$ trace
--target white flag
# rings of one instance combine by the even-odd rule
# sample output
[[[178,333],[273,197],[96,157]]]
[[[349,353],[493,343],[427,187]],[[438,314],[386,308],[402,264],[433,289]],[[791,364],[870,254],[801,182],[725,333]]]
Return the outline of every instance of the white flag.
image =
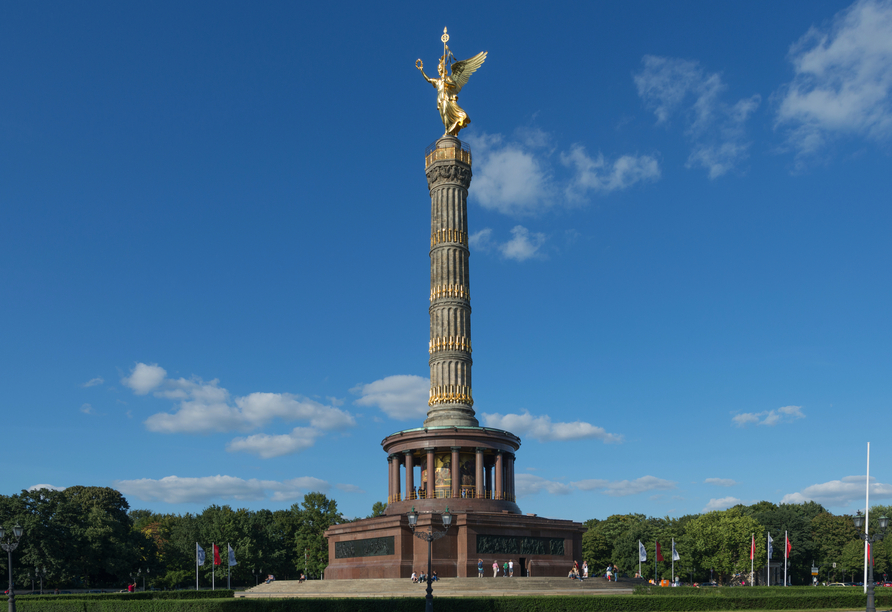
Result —
[[[673,539],[672,544],[672,560],[675,561],[680,560],[680,556],[677,552],[674,541]]]
[[[228,545],[228,562],[229,566],[233,566],[237,564],[234,553],[234,551],[229,543]]]
[[[197,543],[196,543],[198,559],[198,565],[200,566],[204,565],[206,559],[206,555],[204,549]]]
[[[639,561],[643,562],[647,560],[647,556],[645,547],[644,546],[639,539]]]
[[[773,553],[773,540],[770,535],[770,532],[768,535],[768,556],[769,560],[772,557]]]

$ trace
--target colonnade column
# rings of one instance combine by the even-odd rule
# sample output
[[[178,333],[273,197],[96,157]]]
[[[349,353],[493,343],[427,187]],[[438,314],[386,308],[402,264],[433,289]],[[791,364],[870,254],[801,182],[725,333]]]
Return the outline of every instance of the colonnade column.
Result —
[[[400,469],[401,461],[399,455],[395,454],[393,457],[393,462],[394,470],[393,474],[394,492],[394,501],[401,501],[401,490]]]
[[[427,482],[427,488],[426,497],[430,499],[435,497],[434,453],[434,449],[430,448],[427,451],[426,460]]]
[[[456,498],[460,497],[460,468],[459,464],[460,456],[459,452],[461,447],[451,447],[451,478],[452,486],[451,497]]]
[[[496,452],[494,473],[495,471],[495,481],[493,495],[493,499],[501,499],[503,487],[503,456],[502,451],[496,451]]]
[[[406,499],[410,499],[414,492],[414,467],[412,451],[404,451],[406,470]]]
[[[480,498],[484,498],[484,449],[478,447],[476,450],[475,473],[475,497]]]
[[[513,453],[507,455],[507,459],[506,474],[508,482],[508,497],[509,501],[514,501],[515,495],[514,465],[515,460],[515,456]]]
[[[388,455],[387,459],[388,463],[388,504],[393,503],[393,459],[392,455]]]

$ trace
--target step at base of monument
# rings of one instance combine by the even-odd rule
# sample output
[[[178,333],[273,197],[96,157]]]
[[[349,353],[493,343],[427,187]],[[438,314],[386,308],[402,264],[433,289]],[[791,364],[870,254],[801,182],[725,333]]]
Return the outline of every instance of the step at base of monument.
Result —
[[[602,578],[592,578],[581,581],[555,577],[490,578],[443,578],[433,583],[434,596],[498,596],[547,594],[562,595],[584,594],[588,595],[629,593],[640,580],[622,580],[618,582],[609,582]],[[247,591],[235,593],[239,597],[426,597],[426,584],[413,582],[409,579],[391,579],[317,580],[303,582],[283,580],[257,586]]]

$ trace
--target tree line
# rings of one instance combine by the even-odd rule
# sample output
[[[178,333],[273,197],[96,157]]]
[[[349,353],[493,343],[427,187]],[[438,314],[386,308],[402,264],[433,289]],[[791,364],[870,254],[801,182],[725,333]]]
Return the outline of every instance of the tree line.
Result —
[[[208,552],[207,560],[197,573],[201,587],[210,586],[213,565],[212,544],[220,546],[222,564],[214,568],[218,584],[223,584],[229,570],[233,586],[254,585],[257,579],[273,573],[278,579],[296,578],[302,572],[319,578],[328,564],[328,544],[323,534],[329,526],[350,521],[339,512],[336,501],[314,491],[287,510],[251,510],[212,505],[197,514],[166,514],[131,508],[124,496],[113,488],[74,486],[61,491],[42,489],[0,497],[0,523],[10,532],[15,522],[21,524],[25,533],[13,557],[14,578],[18,588],[29,587],[36,567],[46,569],[45,585],[49,588],[121,588],[132,580],[157,588],[191,588],[196,580],[196,542]],[[756,534],[755,570],[766,565],[766,532],[774,535],[774,560],[783,563],[783,532],[788,531],[792,544],[789,572],[795,585],[810,582],[812,562],[820,568],[820,580],[850,580],[863,572],[863,545],[850,515],[834,515],[815,502],[776,505],[765,501],[749,506],[739,505],[727,510],[674,518],[627,514],[586,521],[582,554],[595,575],[612,562],[630,576],[638,570],[638,541],[646,546],[649,560],[641,566],[644,578],[654,578],[654,542],[661,542],[665,561],[659,565],[659,578],[669,578],[672,538],[681,557],[675,564],[675,575],[700,581],[709,579],[711,569],[716,580],[727,584],[736,573],[749,573],[751,536]],[[892,536],[874,546],[877,577],[892,569]],[[892,512],[892,506],[875,506],[870,512],[871,532],[877,530],[877,517]],[[237,565],[227,567],[227,544],[234,549]],[[376,502],[370,516],[383,515],[385,504]],[[0,555],[0,566],[6,574],[7,555]]]
[[[864,569],[864,545],[850,515],[834,515],[817,503],[779,504],[763,501],[749,506],[740,504],[726,510],[672,518],[647,517],[641,514],[613,515],[604,520],[593,519],[586,522],[587,531],[583,536],[583,557],[597,575],[612,562],[630,576],[639,570],[639,541],[646,546],[648,561],[641,564],[642,577],[649,579],[654,578],[655,541],[660,543],[665,561],[657,566],[658,579],[670,579],[671,542],[674,538],[680,559],[675,562],[675,574],[684,580],[707,581],[711,575],[719,582],[726,585],[738,574],[749,575],[752,537],[755,533],[755,552],[753,563],[756,573],[766,566],[767,533],[774,539],[772,564],[784,562],[784,533],[788,533],[792,547],[788,564],[788,572],[793,584],[810,584],[812,563],[819,568],[819,579],[823,581],[859,581]],[[874,545],[875,576],[880,577],[892,567],[892,536]],[[874,506],[870,512],[870,533],[876,533],[880,515],[890,516],[891,506]]]
[[[210,587],[214,570],[217,586],[224,584],[229,570],[232,586],[254,585],[259,575],[273,574],[278,578],[296,578],[301,571],[318,578],[328,563],[328,545],[322,533],[331,525],[347,521],[338,510],[336,502],[317,492],[307,494],[301,502],[286,510],[251,510],[211,505],[198,514],[162,514],[140,509],[132,510],[123,495],[112,488],[74,486],[61,491],[41,489],[10,496],[0,496],[0,521],[9,531],[17,521],[25,532],[13,556],[13,573],[17,588],[30,587],[35,568],[46,568],[45,588],[121,588],[131,581],[157,588],[194,588],[196,580],[196,542],[206,550],[207,560],[198,572],[199,585]],[[219,545],[222,564],[213,568],[213,543]],[[227,544],[233,547],[237,564],[229,568],[227,562]],[[7,555],[0,555],[0,566],[6,576]],[[383,504],[376,504],[373,512],[383,513]]]

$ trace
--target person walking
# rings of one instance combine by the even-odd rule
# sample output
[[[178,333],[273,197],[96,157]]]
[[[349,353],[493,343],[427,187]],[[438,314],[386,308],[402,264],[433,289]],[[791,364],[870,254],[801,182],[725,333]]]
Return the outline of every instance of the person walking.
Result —
[[[508,561],[504,562],[502,567],[503,571],[503,577],[508,577]]]
[[[583,578],[586,579],[589,577],[589,571],[587,563],[588,562],[584,560],[583,565]]]
[[[493,578],[497,577],[499,569],[499,566],[497,560],[494,560],[492,567],[493,569]]]
[[[510,578],[514,576],[514,566],[513,559],[510,559],[508,563],[509,574]]]
[[[478,559],[477,569],[478,571],[478,578],[482,578],[483,576],[484,570],[483,563],[482,559]]]

